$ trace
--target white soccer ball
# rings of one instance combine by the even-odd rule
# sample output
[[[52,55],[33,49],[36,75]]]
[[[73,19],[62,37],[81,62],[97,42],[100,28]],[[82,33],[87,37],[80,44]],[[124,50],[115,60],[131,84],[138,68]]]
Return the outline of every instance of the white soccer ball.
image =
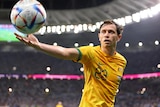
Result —
[[[11,22],[16,29],[22,33],[27,34],[35,33],[35,32],[39,31],[39,30],[45,23],[47,15],[46,16],[46,11],[42,4],[36,0],[19,0],[13,7],[11,11],[10,17],[11,21]]]

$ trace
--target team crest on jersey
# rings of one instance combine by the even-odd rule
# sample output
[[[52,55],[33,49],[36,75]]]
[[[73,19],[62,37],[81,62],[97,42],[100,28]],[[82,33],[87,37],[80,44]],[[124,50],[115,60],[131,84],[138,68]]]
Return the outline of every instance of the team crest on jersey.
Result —
[[[118,71],[123,72],[123,68],[121,66],[120,68],[119,66]]]

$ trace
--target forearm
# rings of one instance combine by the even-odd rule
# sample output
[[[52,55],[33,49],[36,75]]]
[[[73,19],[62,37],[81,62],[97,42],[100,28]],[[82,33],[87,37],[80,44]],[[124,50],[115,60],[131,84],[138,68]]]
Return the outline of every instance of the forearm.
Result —
[[[18,39],[22,42],[23,42],[27,45],[39,50],[54,57],[62,59],[71,60],[77,60],[79,56],[79,53],[77,49],[73,48],[63,48],[65,47],[51,45],[40,42],[38,40],[35,36],[31,34],[26,37],[23,37],[15,33],[17,39]]]
[[[73,60],[77,59],[78,55],[78,53],[76,49],[72,48],[65,48],[60,46],[56,46],[43,43],[39,43],[38,47],[37,45],[36,48],[37,49],[41,51],[46,53],[47,54],[57,58],[69,60]]]

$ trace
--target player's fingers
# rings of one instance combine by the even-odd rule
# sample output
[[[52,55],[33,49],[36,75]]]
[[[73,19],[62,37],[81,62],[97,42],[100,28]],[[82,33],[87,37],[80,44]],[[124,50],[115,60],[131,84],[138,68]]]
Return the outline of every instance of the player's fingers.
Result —
[[[15,37],[21,41],[22,39],[22,37],[18,36]]]
[[[22,40],[23,37],[19,35],[16,33],[14,33],[17,39]]]
[[[13,33],[17,36],[20,36],[16,33]]]
[[[35,45],[33,44],[35,43],[28,39],[32,36],[31,34],[27,35],[25,36],[27,37],[23,37],[16,33],[13,34],[15,34],[17,39],[18,39],[22,42],[27,45]]]
[[[29,43],[29,41],[27,37],[24,37],[22,38],[23,42],[28,43]]]
[[[14,33],[16,37],[23,37],[19,35],[20,34]]]

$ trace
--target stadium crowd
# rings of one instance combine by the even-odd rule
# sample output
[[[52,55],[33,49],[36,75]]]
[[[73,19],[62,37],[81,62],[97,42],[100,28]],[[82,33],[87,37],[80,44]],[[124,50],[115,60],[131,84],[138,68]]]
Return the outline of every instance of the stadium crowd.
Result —
[[[47,70],[46,71],[46,67],[50,67],[51,69],[49,73],[54,74],[81,74],[83,73],[79,72],[82,65],[77,63],[72,62],[72,61],[56,59],[57,58],[53,58],[50,56],[48,56],[43,53],[39,52],[26,52],[23,51],[19,52],[1,52],[0,56],[1,64],[0,69],[0,73],[13,74],[15,73],[20,74],[35,74],[40,73],[45,74]],[[156,68],[159,63],[160,55],[159,57],[160,53],[159,49],[154,49],[156,50],[149,51],[131,52],[122,52],[123,55],[127,58],[128,62],[126,69],[124,73],[127,74],[136,73],[140,73],[155,72],[160,71],[160,69]]]
[[[58,101],[64,102],[63,103],[64,107],[77,107],[80,100],[81,93],[83,92],[83,80],[49,80],[51,79],[45,80],[39,79],[35,80],[31,79],[26,79],[18,78],[20,79],[10,78],[12,79],[5,78],[1,78],[0,81],[0,106],[7,107],[55,107]],[[160,78],[156,77],[158,78],[139,79],[129,80],[122,80],[122,84],[120,86],[118,94],[116,98],[116,103],[115,107],[160,107],[160,85],[159,87]]]

